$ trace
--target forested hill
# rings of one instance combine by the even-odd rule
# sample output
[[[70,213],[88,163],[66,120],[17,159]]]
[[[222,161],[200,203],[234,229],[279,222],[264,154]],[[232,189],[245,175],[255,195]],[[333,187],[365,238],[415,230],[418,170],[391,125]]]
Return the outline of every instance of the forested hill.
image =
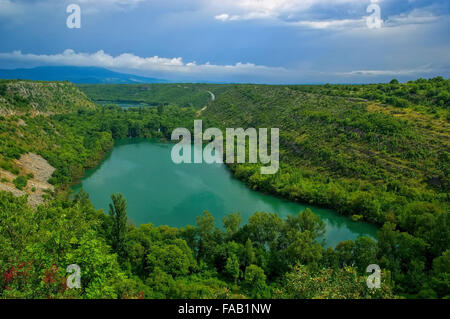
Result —
[[[124,108],[112,105],[97,106],[73,85],[65,82],[0,81],[0,231],[0,298],[363,298],[446,298],[450,296],[449,122],[449,110],[444,98],[448,89],[448,80],[437,78],[418,84],[380,84],[375,91],[372,86],[313,86],[221,85],[171,85],[158,87],[159,93],[150,86],[88,86],[99,99],[121,100],[145,98],[146,102],[157,101],[158,107]],[[100,161],[111,148],[115,139],[136,137],[168,139],[174,128],[185,127],[192,129],[195,118],[205,119],[204,127],[280,127],[281,169],[274,175],[260,175],[258,164],[242,164],[230,166],[232,173],[254,189],[299,201],[330,207],[357,220],[363,219],[381,225],[376,241],[366,237],[339,243],[335,248],[325,248],[320,241],[325,226],[318,216],[307,210],[283,220],[275,213],[257,212],[242,226],[240,214],[231,214],[222,220],[223,228],[218,228],[213,216],[207,212],[197,218],[197,226],[176,227],[127,224],[126,201],[120,194],[113,196],[109,214],[94,209],[86,193],[70,196],[67,186]],[[65,286],[66,266],[77,263],[82,269],[82,289],[69,289]],[[368,289],[366,266],[375,263],[381,267],[382,281],[381,289]],[[416,95],[403,96],[409,105],[390,104],[389,99],[406,92]],[[31,209],[22,195],[39,197],[41,205]],[[410,85],[417,85],[417,92],[410,91]],[[45,175],[34,168],[45,167]],[[217,96],[213,102],[208,90]],[[161,98],[154,101],[152,92]]]
[[[427,109],[433,113],[442,108],[446,109],[450,108],[450,80],[439,76],[428,80],[421,78],[401,84],[395,78],[388,84],[347,85],[333,85],[327,84],[323,86],[313,85],[296,86],[296,89],[307,92],[330,95],[370,100],[402,108],[409,107]]]
[[[82,91],[86,93],[88,97],[95,101],[101,102],[120,103],[128,103],[141,104],[145,106],[153,106],[173,104],[183,107],[190,107],[201,108],[210,101],[211,97],[207,91],[208,85],[183,83],[181,84],[115,84],[111,85],[103,84],[98,84],[94,85],[88,84],[79,84],[78,86]],[[218,86],[210,85],[215,88]]]
[[[94,109],[96,106],[90,99],[73,84],[69,82],[53,82],[14,80],[0,80],[0,114],[13,114],[30,112],[31,113],[54,113],[73,112],[79,109]]]
[[[330,93],[330,87],[236,85],[218,95],[201,116],[209,122],[205,126],[231,127],[270,127],[280,128],[280,169],[276,175],[260,175],[259,168],[254,165],[237,165],[231,167],[235,175],[254,189],[291,199],[334,208],[342,214],[352,215],[354,219],[362,219],[379,224],[390,222],[411,233],[428,241],[439,255],[449,244],[449,229],[447,225],[449,207],[450,137],[449,110],[445,103],[433,106],[412,103],[406,108],[338,95],[346,95],[345,90],[336,86]],[[441,88],[437,95],[445,95],[448,80],[441,79],[425,81],[430,91]],[[398,90],[407,91],[410,84],[395,84]],[[382,84],[381,88],[388,93],[392,84]],[[362,90],[360,86],[353,86],[355,91]],[[434,232],[441,227],[442,234]],[[388,94],[385,99],[393,97]]]

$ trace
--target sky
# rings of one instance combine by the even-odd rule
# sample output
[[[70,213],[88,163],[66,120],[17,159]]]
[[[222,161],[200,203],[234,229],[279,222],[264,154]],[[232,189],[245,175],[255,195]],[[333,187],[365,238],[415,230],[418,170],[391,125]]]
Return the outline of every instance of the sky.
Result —
[[[0,0],[0,68],[16,68],[55,65],[88,66],[104,67],[116,71],[182,82],[222,82],[279,84],[284,83],[369,83],[386,82],[393,78],[406,81],[421,77],[428,78],[440,75],[448,78],[450,73],[450,1],[445,0],[70,0]],[[67,7],[74,3],[81,8],[81,28],[69,28]],[[377,13],[375,6],[379,9],[380,19],[373,20]]]

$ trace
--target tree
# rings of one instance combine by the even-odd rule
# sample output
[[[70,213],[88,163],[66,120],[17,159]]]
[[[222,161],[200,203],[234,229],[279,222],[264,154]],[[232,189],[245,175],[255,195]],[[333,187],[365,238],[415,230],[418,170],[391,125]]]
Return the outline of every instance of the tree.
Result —
[[[309,231],[314,238],[318,238],[323,236],[325,232],[325,224],[323,220],[318,216],[313,213],[309,208],[307,208],[296,216],[288,216],[285,223],[288,230],[293,230],[302,232]]]
[[[443,256],[438,257],[433,260],[433,264],[431,280],[431,285],[434,290],[439,298],[447,297],[446,298],[450,297],[450,250],[446,250],[442,255]]]
[[[192,268],[196,265],[192,252],[184,240],[176,239],[169,244],[161,243],[154,244],[150,246],[149,253],[147,256],[147,263],[151,274],[156,267],[175,277],[181,275],[187,275]]]
[[[210,239],[213,233],[214,228],[215,224],[215,220],[211,213],[205,210],[202,216],[197,216],[196,218],[196,222],[197,224],[200,237],[202,240],[206,240]]]
[[[270,292],[268,287],[266,283],[266,275],[264,274],[264,270],[259,267],[255,265],[249,265],[245,270],[243,285],[244,288],[250,296],[252,298],[270,298]]]
[[[274,244],[276,240],[279,236],[282,225],[282,221],[278,215],[273,213],[258,212],[249,217],[248,227],[253,244],[254,243],[261,246],[265,246],[267,244],[270,246]]]
[[[239,265],[239,261],[236,255],[232,254],[227,259],[224,270],[225,275],[236,284],[239,277],[240,272]]]
[[[80,189],[80,190],[74,197],[74,202],[78,202],[82,204],[82,205],[86,205],[91,202],[89,200],[89,195],[84,189]]]
[[[437,257],[450,247],[450,212],[446,211],[438,214],[435,220],[434,226],[430,231],[427,236],[428,242],[432,244],[430,248],[432,255]]]
[[[157,109],[158,115],[162,115],[164,111],[164,105],[162,104],[158,104]]]
[[[117,254],[121,257],[124,257],[125,253],[125,239],[127,219],[127,204],[125,198],[119,193],[117,194],[113,194],[111,197],[113,203],[109,205],[109,213],[113,221],[112,225],[111,234],[112,247]]]
[[[388,83],[393,84],[399,84],[399,81],[397,79],[393,79]]]
[[[210,212],[204,211],[203,216],[197,216],[196,220],[198,233],[199,237],[198,248],[198,259],[205,257],[211,257],[213,253],[214,246],[216,245],[215,236],[217,229],[215,231],[215,219]]]
[[[97,238],[95,231],[90,230],[79,241],[79,246],[74,250],[67,254],[66,259],[62,264],[67,265],[75,263],[80,266],[82,272],[81,281],[82,287],[86,298],[118,298],[116,291],[115,286],[125,279],[125,275],[121,271],[116,256],[108,253],[108,247],[101,238]]]
[[[356,267],[357,266],[360,273],[365,273],[367,266],[371,264],[378,264],[377,253],[377,245],[375,241],[370,238],[362,236],[356,239],[353,252],[353,259]]]
[[[249,237],[245,243],[243,261],[244,266],[248,266],[254,263],[256,259],[255,254],[252,242]]]
[[[378,233],[378,257],[380,261],[380,266],[387,268],[392,271],[392,277],[397,286],[399,291],[410,294],[417,294],[425,278],[425,252],[427,245],[422,239],[414,237],[408,233],[395,230],[395,225],[390,223],[385,223]]]
[[[351,240],[347,240],[339,243],[336,247],[335,251],[338,258],[339,266],[342,267],[350,266],[354,266],[353,254],[355,246],[355,243]]]
[[[229,214],[228,216],[224,216],[222,220],[224,225],[227,237],[228,238],[232,238],[232,237],[239,229],[240,225],[242,221],[242,217],[240,212],[233,214]]]
[[[315,241],[312,235],[308,230],[304,232],[297,232],[293,238],[290,244],[286,250],[287,259],[292,265],[296,262],[303,264],[310,264],[318,262],[322,256],[323,248],[319,243]]]
[[[313,272],[309,267],[301,265],[297,265],[286,276],[285,281],[280,290],[276,292],[276,297],[287,299],[357,299],[380,298],[391,298],[395,297],[392,292],[392,284],[390,278],[389,272],[382,271],[381,282],[381,289],[368,289],[366,282],[366,276],[359,276],[355,268],[347,267],[338,270],[330,269],[321,269]]]

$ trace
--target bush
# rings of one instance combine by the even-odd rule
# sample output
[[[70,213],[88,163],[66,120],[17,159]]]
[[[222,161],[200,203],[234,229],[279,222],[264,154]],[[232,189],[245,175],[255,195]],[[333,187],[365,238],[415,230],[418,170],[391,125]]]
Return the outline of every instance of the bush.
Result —
[[[18,176],[15,180],[14,178],[13,184],[14,183],[17,189],[22,190],[25,186],[26,188],[27,182],[27,178],[21,175],[22,176]]]

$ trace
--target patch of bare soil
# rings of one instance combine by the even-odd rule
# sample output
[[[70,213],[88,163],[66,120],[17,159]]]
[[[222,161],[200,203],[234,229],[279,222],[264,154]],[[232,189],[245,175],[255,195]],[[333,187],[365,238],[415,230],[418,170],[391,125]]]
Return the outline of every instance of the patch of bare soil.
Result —
[[[55,169],[42,157],[33,153],[29,153],[21,156],[20,159],[15,161],[20,170],[22,176],[32,173],[33,177],[29,179],[26,187],[22,190],[17,189],[14,184],[13,181],[17,176],[7,171],[0,169],[0,190],[8,191],[17,196],[22,196],[28,193],[28,202],[31,206],[35,207],[44,202],[42,195],[49,191],[53,191],[54,189],[53,185],[49,184],[48,181]]]

